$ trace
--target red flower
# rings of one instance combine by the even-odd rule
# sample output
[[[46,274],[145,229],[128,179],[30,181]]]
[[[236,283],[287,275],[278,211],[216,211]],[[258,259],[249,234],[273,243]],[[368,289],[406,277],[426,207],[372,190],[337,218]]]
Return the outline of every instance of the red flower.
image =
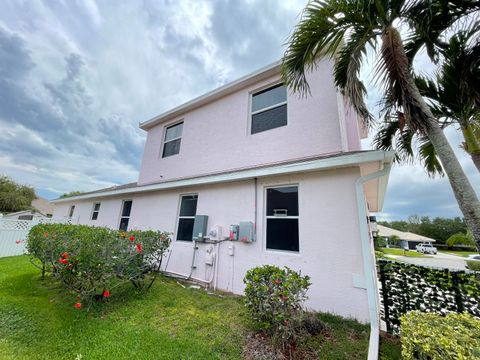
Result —
[[[59,259],[59,262],[63,264],[67,264],[68,262],[68,260],[66,259],[61,258],[63,259]]]
[[[138,253],[142,252],[142,244],[138,243],[140,244],[137,244],[136,249],[137,247],[137,251]]]
[[[75,308],[77,309],[81,309],[82,305],[80,302],[78,302],[75,304]]]
[[[133,242],[135,241],[135,236],[131,235],[133,236],[130,236],[129,240]]]
[[[274,283],[275,281],[275,284],[279,285],[281,283],[280,279],[275,279]]]
[[[23,241],[19,239],[18,239],[14,242],[16,242],[16,244],[19,244]]]
[[[282,300],[284,301],[288,300],[288,297],[284,295],[282,295]]]
[[[44,237],[48,237],[48,232],[45,232],[44,235]]]
[[[62,258],[67,259],[68,259],[68,253],[67,252],[63,252],[61,255]]]
[[[287,318],[284,322],[285,326],[288,326],[289,322],[289,321]]]
[[[110,296],[110,292],[107,290],[106,289],[103,293],[103,297],[108,298]]]

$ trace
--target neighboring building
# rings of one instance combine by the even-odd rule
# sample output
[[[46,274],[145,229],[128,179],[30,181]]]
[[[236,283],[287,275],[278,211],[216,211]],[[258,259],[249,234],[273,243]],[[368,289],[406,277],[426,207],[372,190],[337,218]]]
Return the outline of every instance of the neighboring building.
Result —
[[[17,220],[31,220],[36,219],[34,220],[40,219],[47,218],[47,216],[34,209],[32,210],[27,210],[19,211],[14,213],[2,214],[4,215],[0,217],[4,219]]]
[[[399,247],[405,249],[405,248],[414,250],[418,244],[423,243],[435,243],[437,240],[430,238],[424,236],[409,232],[404,232],[381,225],[377,224],[378,236],[386,238],[388,246],[394,245]],[[390,238],[395,235],[399,240],[397,244],[392,244]]]
[[[3,214],[2,218],[6,219],[25,220],[36,220],[41,219],[48,218],[52,217],[54,210],[54,204],[52,204],[47,200],[43,198],[37,198],[32,201],[31,205],[31,209],[24,210],[13,213]]]
[[[334,87],[331,60],[323,60],[308,77],[312,95],[304,98],[288,92],[280,81],[280,63],[272,65],[195,99],[141,124],[147,136],[138,182],[53,201],[56,205],[54,217],[69,217],[76,223],[124,229],[155,229],[172,232],[173,240],[170,253],[163,265],[167,272],[187,277],[221,290],[242,294],[244,289],[243,278],[248,269],[265,264],[288,266],[310,276],[312,281],[307,305],[311,308],[353,317],[365,322],[378,322],[378,308],[372,240],[367,221],[368,211],[381,211],[393,152],[362,151],[360,140],[366,135],[355,113]],[[219,241],[235,237],[238,229],[238,241]],[[206,242],[192,242],[205,237],[211,238]]]
[[[36,209],[39,213],[43,214],[48,217],[52,216],[54,212],[55,205],[51,203],[46,199],[45,198],[37,197],[37,198],[33,200],[31,204],[32,208]]]

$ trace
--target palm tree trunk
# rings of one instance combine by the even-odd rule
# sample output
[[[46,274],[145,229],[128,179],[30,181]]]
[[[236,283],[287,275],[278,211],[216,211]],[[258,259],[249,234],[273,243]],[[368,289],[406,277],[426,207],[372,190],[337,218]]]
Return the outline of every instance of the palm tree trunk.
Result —
[[[461,128],[465,141],[463,146],[465,151],[471,156],[472,160],[476,167],[480,173],[480,142],[479,135],[480,131],[469,124],[467,120],[460,123]]]
[[[477,153],[472,153],[470,154],[473,162],[475,165],[478,171],[480,172],[480,152],[475,152]]]
[[[385,62],[393,60],[385,58],[385,54],[395,56],[395,60],[399,65],[395,67],[396,73],[391,75],[400,82],[403,93],[402,99],[412,99],[416,109],[423,113],[420,115],[414,115],[426,119],[423,129],[433,145],[447,176],[461,211],[477,245],[478,250],[480,251],[480,203],[475,192],[461,166],[455,154],[437,120],[433,115],[429,107],[421,95],[415,83],[408,64],[408,61],[399,32],[394,27],[388,27],[382,37],[383,45],[392,47],[389,52],[382,51]]]

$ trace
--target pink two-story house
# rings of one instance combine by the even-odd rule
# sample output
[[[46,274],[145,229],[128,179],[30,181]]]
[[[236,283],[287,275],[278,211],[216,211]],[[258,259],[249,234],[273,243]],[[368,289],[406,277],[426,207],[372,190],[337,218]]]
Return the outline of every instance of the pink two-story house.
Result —
[[[378,321],[378,309],[373,251],[367,215],[381,210],[390,166],[394,154],[380,151],[362,151],[360,141],[365,135],[360,120],[334,86],[331,61],[325,58],[308,77],[312,95],[303,98],[288,91],[281,81],[279,62],[215,90],[140,124],[148,134],[138,182],[55,200],[55,217],[70,217],[74,223],[125,229],[156,229],[173,233],[172,246],[162,266],[167,273],[196,281],[209,287],[238,294],[244,293],[243,277],[248,269],[263,264],[287,266],[310,276],[312,281],[307,305],[312,309],[332,312],[364,321]]]

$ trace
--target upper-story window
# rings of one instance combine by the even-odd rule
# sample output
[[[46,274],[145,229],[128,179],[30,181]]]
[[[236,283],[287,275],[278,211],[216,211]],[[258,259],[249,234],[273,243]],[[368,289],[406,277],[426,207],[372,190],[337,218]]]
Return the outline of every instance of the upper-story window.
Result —
[[[251,119],[251,134],[257,133],[279,127],[287,125],[287,92],[286,88],[282,83],[256,93],[252,94]]]
[[[164,140],[163,152],[162,155],[163,158],[174,155],[179,153],[180,149],[181,139],[183,127],[183,122],[172,125],[166,128]]]

